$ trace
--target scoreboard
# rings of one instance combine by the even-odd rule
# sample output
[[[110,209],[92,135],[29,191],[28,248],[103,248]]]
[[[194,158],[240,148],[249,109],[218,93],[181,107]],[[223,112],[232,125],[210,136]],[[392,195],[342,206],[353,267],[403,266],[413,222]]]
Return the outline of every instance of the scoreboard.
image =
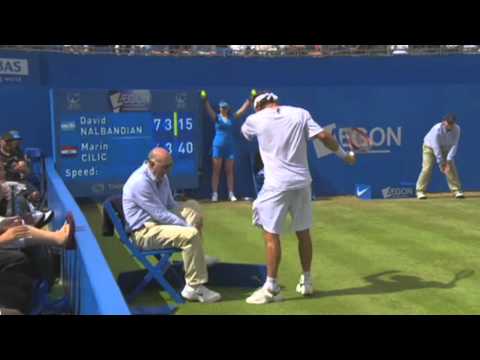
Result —
[[[198,187],[198,171],[202,149],[201,104],[198,95],[192,91],[126,90],[108,90],[62,89],[50,91],[51,112],[53,135],[53,152],[56,169],[74,196],[81,197],[103,197],[120,192],[127,178],[147,159],[149,151],[156,146],[161,146],[171,152],[174,162],[174,166],[169,176],[172,186],[176,189],[194,189]]]

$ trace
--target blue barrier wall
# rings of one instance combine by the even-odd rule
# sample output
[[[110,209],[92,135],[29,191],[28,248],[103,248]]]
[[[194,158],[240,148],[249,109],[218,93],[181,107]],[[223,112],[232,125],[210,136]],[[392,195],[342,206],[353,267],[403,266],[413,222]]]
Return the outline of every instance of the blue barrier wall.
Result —
[[[314,184],[314,192],[318,195],[352,194],[354,183],[365,183],[377,186],[395,185],[402,181],[414,182],[420,170],[422,140],[426,132],[447,112],[457,112],[463,131],[457,163],[466,190],[478,190],[480,186],[480,175],[475,166],[473,136],[480,128],[476,119],[480,105],[476,100],[480,94],[480,56],[469,55],[380,57],[376,58],[361,57],[327,58],[193,58],[118,56],[109,55],[87,56],[43,53],[29,55],[36,71],[31,83],[20,85],[0,83],[0,132],[14,126],[23,132],[27,143],[39,146],[50,154],[49,111],[47,101],[47,88],[135,88],[171,90],[207,90],[213,103],[223,98],[238,108],[253,87],[273,89],[280,97],[282,102],[307,108],[321,125],[330,126],[336,135],[339,128],[350,126],[364,127],[373,135],[383,153],[361,156],[357,168],[348,168],[331,155],[319,158],[313,147],[309,148]],[[236,169],[237,196],[251,196],[253,189],[246,150],[253,150],[256,145],[245,142],[238,133],[239,151]],[[209,156],[214,127],[205,116],[205,145],[201,187],[197,195],[206,197],[209,193],[211,166]],[[444,178],[436,171],[430,191],[447,191]],[[0,58],[14,55],[0,53]]]
[[[77,249],[73,251],[64,251],[62,267],[62,281],[71,306],[75,314],[88,315],[129,315],[130,311],[115,280],[92,231],[85,217],[56,171],[52,160],[47,158],[48,192],[48,199],[49,207],[56,212],[53,227],[57,229],[62,226],[67,212],[71,212],[74,217],[77,229],[75,234],[77,241]]]

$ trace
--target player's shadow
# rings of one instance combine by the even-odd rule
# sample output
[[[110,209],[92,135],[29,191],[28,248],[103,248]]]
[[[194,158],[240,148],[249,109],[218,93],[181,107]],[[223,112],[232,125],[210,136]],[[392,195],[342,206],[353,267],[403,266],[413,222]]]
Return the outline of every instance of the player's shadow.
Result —
[[[457,282],[461,280],[469,277],[474,274],[474,270],[464,270],[457,273],[452,280],[446,283],[435,281],[431,281],[425,280],[417,276],[403,275],[399,274],[401,271],[392,270],[368,276],[364,278],[368,285],[360,287],[342,289],[326,291],[317,291],[311,296],[314,298],[320,298],[334,296],[361,295],[369,295],[391,293],[412,290],[431,288],[446,289],[450,289],[456,286]]]

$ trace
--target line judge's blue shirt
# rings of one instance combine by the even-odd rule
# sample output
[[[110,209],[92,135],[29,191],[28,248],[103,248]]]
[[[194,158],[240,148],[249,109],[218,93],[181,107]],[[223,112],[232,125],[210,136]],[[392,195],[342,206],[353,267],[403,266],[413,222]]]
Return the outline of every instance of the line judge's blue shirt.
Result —
[[[147,221],[154,221],[159,224],[168,225],[189,226],[184,220],[172,212],[178,209],[178,205],[173,198],[168,178],[166,174],[160,183],[158,182],[146,163],[145,163],[133,173],[128,179],[123,188],[123,208],[126,221],[131,231],[139,230]]]
[[[215,129],[216,131],[213,143],[214,146],[223,146],[234,141],[234,135],[233,137],[234,128],[234,124],[232,118],[224,118],[220,112],[217,116],[217,120],[215,123]]]
[[[452,129],[453,130],[447,131],[446,128],[441,124],[443,123],[438,123],[432,127],[432,128],[427,134],[424,139],[424,145],[431,147],[433,149],[436,159],[436,160],[439,165],[444,163],[444,161],[452,161],[456,154],[458,147],[460,136],[461,131],[459,125],[455,124]],[[443,158],[442,152],[447,153],[446,159]]]

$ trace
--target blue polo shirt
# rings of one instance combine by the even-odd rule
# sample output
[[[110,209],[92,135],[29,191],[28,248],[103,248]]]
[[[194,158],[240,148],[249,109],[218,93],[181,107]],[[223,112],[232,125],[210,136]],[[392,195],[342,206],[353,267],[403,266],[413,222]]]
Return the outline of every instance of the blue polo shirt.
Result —
[[[223,146],[230,143],[234,142],[234,137],[233,133],[234,129],[234,124],[232,119],[224,117],[219,113],[217,116],[217,120],[215,123],[215,129],[216,131],[213,143],[213,146]]]
[[[166,174],[161,181],[158,181],[145,163],[133,173],[128,179],[123,188],[123,208],[126,221],[131,231],[135,231],[143,227],[146,221],[154,221],[159,224],[168,225],[189,226],[184,220],[171,211],[178,210],[178,204],[174,201],[168,178]]]

